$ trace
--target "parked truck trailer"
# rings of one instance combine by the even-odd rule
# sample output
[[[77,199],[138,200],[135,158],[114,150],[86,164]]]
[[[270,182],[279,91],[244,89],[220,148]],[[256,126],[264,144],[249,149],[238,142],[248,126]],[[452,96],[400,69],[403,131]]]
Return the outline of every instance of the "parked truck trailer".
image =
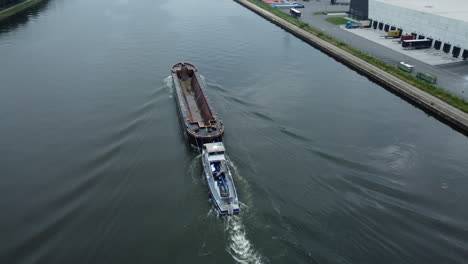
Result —
[[[415,37],[412,35],[402,35],[401,37],[401,41],[406,40],[413,40]]]
[[[423,49],[430,48],[432,44],[432,40],[428,39],[419,39],[417,40],[402,40],[402,47],[405,49]]]
[[[401,34],[401,31],[399,30],[390,30],[387,35],[386,38],[399,38]]]

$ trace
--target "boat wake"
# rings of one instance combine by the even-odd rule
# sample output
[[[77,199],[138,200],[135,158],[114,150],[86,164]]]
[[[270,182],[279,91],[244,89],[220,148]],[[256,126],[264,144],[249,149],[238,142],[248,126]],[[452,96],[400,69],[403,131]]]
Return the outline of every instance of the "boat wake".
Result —
[[[248,208],[247,207],[244,203],[249,204],[253,203],[252,202],[252,193],[250,190],[251,188],[247,179],[243,177],[239,170],[239,169],[236,164],[232,161],[228,154],[226,156],[227,162],[229,166],[233,173],[234,182],[236,183],[238,193],[240,193],[240,196],[244,202],[239,201],[241,205],[241,210],[245,213]]]
[[[228,233],[226,249],[229,253],[238,263],[247,264],[257,264],[264,263],[264,258],[254,247],[254,246],[247,236],[247,231],[242,219],[246,216],[251,214],[247,205],[241,202],[240,201],[241,213],[237,215],[225,217],[225,231]],[[238,187],[242,187],[243,198],[250,202],[251,199],[249,189],[248,181],[242,177],[236,164],[227,156],[227,162],[231,169],[236,180],[241,183]]]
[[[224,229],[226,236],[226,250],[233,258],[237,263],[248,264],[259,264],[264,263],[265,259],[254,247],[254,246],[247,236],[247,231],[242,218],[249,214],[248,206],[244,203],[240,203],[242,212],[238,215],[226,216],[224,217],[219,215],[217,210],[213,207],[208,211],[206,217],[211,218],[215,214],[217,219],[222,221],[224,225]],[[190,162],[187,168],[194,183],[198,185],[203,177],[200,173],[202,171],[201,164],[202,154],[198,153]],[[234,175],[244,188],[246,194],[248,191],[249,188],[247,180],[241,177],[237,166],[226,155],[227,164],[233,171]],[[168,76],[164,81],[172,97],[172,95],[175,88],[172,84],[172,79]],[[203,244],[203,254],[206,254],[206,244]],[[250,196],[246,195],[246,200],[250,201]],[[207,81],[205,77],[201,76],[204,82]]]
[[[174,87],[173,86],[172,78],[173,77],[169,76],[168,77],[164,79],[164,83],[167,88],[169,93],[169,97],[172,98],[173,96],[174,90],[173,92]]]
[[[187,171],[190,175],[194,184],[198,184],[202,181],[203,177],[201,161],[201,156],[202,154],[200,153],[193,158],[188,165]]]
[[[223,222],[226,236],[226,250],[233,258],[237,263],[248,264],[260,264],[265,262],[265,258],[255,249],[253,243],[248,239],[246,227],[243,222],[246,216],[251,216],[252,214],[247,205],[239,201],[241,209],[240,215],[224,216],[220,216],[217,210],[213,207],[207,212],[206,217],[211,218],[215,216],[219,220]],[[241,181],[244,192],[242,193],[246,193],[245,189],[248,189],[247,181],[240,176],[237,166],[226,156],[229,165],[233,172],[236,179]],[[193,160],[190,166],[191,169],[199,171],[200,168],[196,168],[200,162],[201,155],[197,155]],[[200,177],[199,175],[191,177],[198,183],[200,181],[195,177]]]
[[[247,264],[258,264],[263,263],[263,257],[254,249],[253,245],[247,237],[245,225],[242,222],[241,216],[231,216],[225,218],[226,231],[228,234],[227,243],[226,249],[229,253],[238,263]]]

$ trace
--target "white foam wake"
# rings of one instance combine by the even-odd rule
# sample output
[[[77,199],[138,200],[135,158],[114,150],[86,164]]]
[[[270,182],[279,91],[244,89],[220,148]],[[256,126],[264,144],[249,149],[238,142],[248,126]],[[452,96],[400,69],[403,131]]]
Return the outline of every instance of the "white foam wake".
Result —
[[[167,88],[169,93],[169,97],[173,98],[173,91],[174,93],[173,89],[174,89],[172,80],[172,76],[168,76],[168,77],[164,79],[164,83]]]
[[[239,192],[241,192],[241,197],[243,201],[247,204],[250,204],[252,200],[252,192],[249,190],[251,189],[248,180],[242,176],[236,164],[230,159],[228,155],[226,155],[227,162],[233,174],[234,181],[236,185],[236,188],[239,196]],[[241,204],[241,212],[245,212],[247,208],[244,204]]]
[[[187,171],[190,175],[194,183],[201,183],[199,182],[203,179],[204,175],[202,172],[202,170],[201,153],[200,153],[192,159],[190,163],[188,165]]]
[[[226,249],[231,255],[238,263],[247,264],[258,264],[263,263],[263,257],[254,249],[253,245],[249,240],[246,235],[246,231],[241,219],[239,216],[231,216],[226,218],[226,230],[228,233],[228,244]]]

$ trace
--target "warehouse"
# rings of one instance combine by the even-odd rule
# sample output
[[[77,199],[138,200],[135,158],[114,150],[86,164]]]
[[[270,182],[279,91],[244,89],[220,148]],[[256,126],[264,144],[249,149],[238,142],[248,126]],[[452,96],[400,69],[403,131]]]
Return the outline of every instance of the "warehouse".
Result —
[[[365,20],[368,19],[368,12],[369,0],[352,0],[350,4],[349,15],[350,17],[361,20]]]
[[[468,0],[446,0],[442,1],[430,0],[369,0],[368,13],[369,19],[373,20],[372,26],[376,29],[388,31],[388,30],[401,29],[404,34],[411,34],[415,36],[419,39],[427,38],[432,40],[432,47],[449,54],[456,58],[464,59],[468,59]]]

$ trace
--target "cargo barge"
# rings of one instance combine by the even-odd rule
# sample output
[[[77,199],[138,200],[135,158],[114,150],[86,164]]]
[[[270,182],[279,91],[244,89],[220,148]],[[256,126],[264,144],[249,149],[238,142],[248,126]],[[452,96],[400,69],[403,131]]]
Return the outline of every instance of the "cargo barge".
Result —
[[[217,115],[213,107],[209,102],[207,98],[205,85],[199,74],[197,69],[194,65],[184,62],[175,64],[172,68],[171,75],[173,80],[175,97],[180,114],[181,124],[185,135],[190,143],[200,149],[206,143],[221,142],[224,131],[224,125]]]

